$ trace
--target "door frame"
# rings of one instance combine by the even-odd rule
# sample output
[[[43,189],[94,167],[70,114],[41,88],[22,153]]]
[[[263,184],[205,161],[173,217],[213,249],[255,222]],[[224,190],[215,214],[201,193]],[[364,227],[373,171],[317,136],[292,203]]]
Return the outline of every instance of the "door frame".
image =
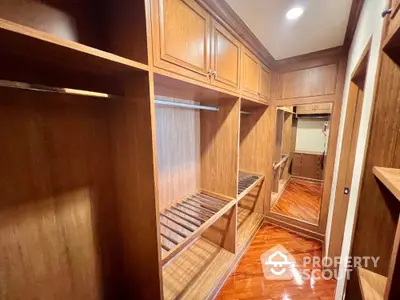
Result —
[[[352,176],[354,169],[354,163],[356,152],[356,146],[358,138],[359,130],[364,99],[364,86],[366,78],[371,49],[372,38],[371,37],[363,51],[351,76],[347,106],[343,135],[341,151],[338,170],[338,180],[336,184],[336,192],[334,202],[330,236],[327,244],[326,242],[326,252],[328,257],[340,257],[348,207],[348,202],[351,191],[347,194],[344,193],[344,188],[351,188]]]

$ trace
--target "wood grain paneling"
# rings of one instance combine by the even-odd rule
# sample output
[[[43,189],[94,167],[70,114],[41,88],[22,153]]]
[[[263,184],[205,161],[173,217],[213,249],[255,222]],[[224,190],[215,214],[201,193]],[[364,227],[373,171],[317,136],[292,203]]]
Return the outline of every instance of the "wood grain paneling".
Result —
[[[213,32],[211,40],[212,53],[211,60],[211,68],[214,73],[212,74],[211,81],[214,85],[219,85],[223,88],[229,88],[235,90],[239,89],[240,66],[241,52],[241,44],[220,24],[214,21],[213,24]]]
[[[267,101],[270,99],[270,70],[263,65],[261,65],[260,74],[259,94],[261,98]]]
[[[153,47],[154,65],[174,72],[179,73],[204,82],[209,82],[210,58],[210,40],[211,18],[207,12],[193,0],[152,0],[153,34]]]
[[[157,142],[158,180],[159,206],[161,211],[187,196],[195,193],[200,190],[200,113],[198,110],[159,105],[156,106]],[[173,99],[161,97],[156,98],[162,100],[174,101]],[[189,103],[194,103],[191,101],[185,101]],[[184,100],[179,100],[179,102],[184,102]]]
[[[334,94],[336,85],[337,75],[337,64],[329,64],[331,65],[326,65],[285,73],[280,76],[280,82],[282,90],[282,99],[308,97],[326,95]]]
[[[260,62],[247,48],[243,47],[242,54],[242,60],[241,79],[242,91],[248,93],[252,96],[258,98],[259,87],[260,81]]]
[[[0,184],[1,194],[0,201],[2,253],[8,253],[2,258],[1,287],[1,291],[7,293],[6,299],[19,299],[28,297],[46,299],[98,299],[102,297],[115,297],[118,290],[119,271],[120,261],[117,255],[119,247],[114,194],[114,182],[110,146],[108,104],[95,99],[84,97],[8,89],[1,88],[0,131]]]
[[[257,213],[263,213],[266,199],[269,201],[269,196],[271,192],[270,179],[271,181],[272,158],[272,154],[269,146],[275,136],[272,122],[276,119],[271,116],[276,111],[273,107],[253,109],[250,115],[241,115],[240,124],[240,170],[264,175],[264,180],[261,184],[259,189],[256,190],[257,198],[254,209]]]
[[[92,222],[91,205],[92,199],[89,190],[84,189],[65,193],[48,199],[34,199],[35,201],[0,211],[0,248],[2,253],[0,277],[1,299],[73,299],[100,299],[101,289],[98,266],[98,259],[94,237],[94,230]]]
[[[387,277],[397,226],[399,213],[398,199],[375,178],[372,171],[374,166],[394,168],[400,168],[399,152],[397,147],[400,124],[399,116],[400,110],[399,94],[400,90],[400,67],[383,53],[381,60],[381,71],[379,76],[372,121],[372,126],[368,145],[359,201],[357,218],[351,255],[363,256],[361,255],[380,256],[379,264],[376,269],[366,268]],[[346,290],[347,300],[360,294],[353,275]]]
[[[237,198],[238,166],[238,158],[240,101],[238,99],[234,100],[227,99],[219,105],[219,112],[201,110],[200,117],[201,126],[200,130],[201,150],[201,188],[206,190],[233,198]]]
[[[162,298],[162,283],[160,265],[161,257],[159,235],[159,224],[158,193],[156,164],[156,141],[155,136],[156,132],[154,98],[154,91],[152,73],[147,76],[130,77],[126,79],[126,97],[117,102],[113,108],[113,116],[111,129],[113,141],[113,152],[115,168],[117,205],[121,234],[122,232],[122,252],[118,254],[123,260],[122,272],[124,276],[122,283],[122,298],[130,298],[134,296],[143,299],[157,299]]]

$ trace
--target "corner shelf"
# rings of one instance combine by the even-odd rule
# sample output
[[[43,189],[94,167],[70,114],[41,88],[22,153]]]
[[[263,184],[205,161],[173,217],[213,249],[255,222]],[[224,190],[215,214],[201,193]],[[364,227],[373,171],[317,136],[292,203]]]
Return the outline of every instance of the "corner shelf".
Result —
[[[79,71],[89,71],[91,70],[96,72],[100,70],[109,75],[140,70],[141,71],[148,71],[148,66],[144,64],[110,53],[78,43],[73,41],[65,40],[55,37],[50,34],[0,18],[0,39],[6,47],[8,53],[12,53],[22,57],[29,56],[29,58],[39,57],[42,63],[56,64],[57,69],[61,70],[74,68]]]
[[[384,294],[387,282],[387,278],[381,275],[360,267],[358,267],[357,270],[358,278],[362,296],[364,300],[375,300],[384,299]]]
[[[239,171],[238,195],[238,201],[240,200],[247,194],[260,182],[264,179],[263,175],[248,173],[247,172]]]
[[[201,192],[188,197],[182,201],[173,205],[160,214],[160,227],[162,255],[162,266],[167,263],[188,246],[216,221],[235,205],[234,199],[230,201],[216,197],[205,192]]]
[[[393,193],[396,198],[400,201],[400,169],[387,168],[379,167],[374,167],[373,170],[373,174]]]

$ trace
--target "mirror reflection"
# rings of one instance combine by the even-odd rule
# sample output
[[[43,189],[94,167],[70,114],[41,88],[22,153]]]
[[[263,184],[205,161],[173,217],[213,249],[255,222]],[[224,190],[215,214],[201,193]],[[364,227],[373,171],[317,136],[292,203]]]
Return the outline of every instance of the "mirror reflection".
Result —
[[[332,103],[300,105],[293,107],[280,107],[277,112],[275,149],[273,167],[273,178],[271,203],[270,207],[272,213],[278,214],[304,222],[310,223],[314,225],[318,225],[324,186],[323,182],[325,169],[328,145],[330,118],[332,110]]]

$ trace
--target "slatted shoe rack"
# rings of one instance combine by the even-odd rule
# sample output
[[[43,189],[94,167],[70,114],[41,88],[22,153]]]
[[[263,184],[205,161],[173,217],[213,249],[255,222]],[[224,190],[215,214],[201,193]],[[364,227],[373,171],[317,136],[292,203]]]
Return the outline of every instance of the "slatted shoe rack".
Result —
[[[269,70],[246,48],[255,76],[262,68],[262,81],[258,77],[246,85],[246,96],[242,96],[241,74],[242,66],[238,64],[237,74],[232,76],[221,69],[224,64],[231,66],[232,55],[217,54],[212,61],[215,71],[212,76],[200,64],[209,64],[209,45],[205,43],[207,59],[194,62],[184,62],[194,57],[165,52],[183,49],[158,44],[159,39],[181,37],[180,33],[153,35],[163,28],[158,21],[165,14],[177,11],[183,14],[182,20],[194,11],[208,22],[207,10],[192,0],[88,1],[12,1],[0,0],[0,60],[0,249],[6,253],[1,259],[0,285],[5,299],[74,299],[203,299],[213,297],[244,253],[263,220],[265,203],[269,201],[272,161],[273,130],[276,110],[269,106]],[[243,46],[232,29],[215,21],[213,25],[219,39],[229,36],[227,48],[234,52],[237,64],[241,61]],[[199,37],[191,41],[193,48],[198,49]],[[198,25],[197,30],[210,27]]]

